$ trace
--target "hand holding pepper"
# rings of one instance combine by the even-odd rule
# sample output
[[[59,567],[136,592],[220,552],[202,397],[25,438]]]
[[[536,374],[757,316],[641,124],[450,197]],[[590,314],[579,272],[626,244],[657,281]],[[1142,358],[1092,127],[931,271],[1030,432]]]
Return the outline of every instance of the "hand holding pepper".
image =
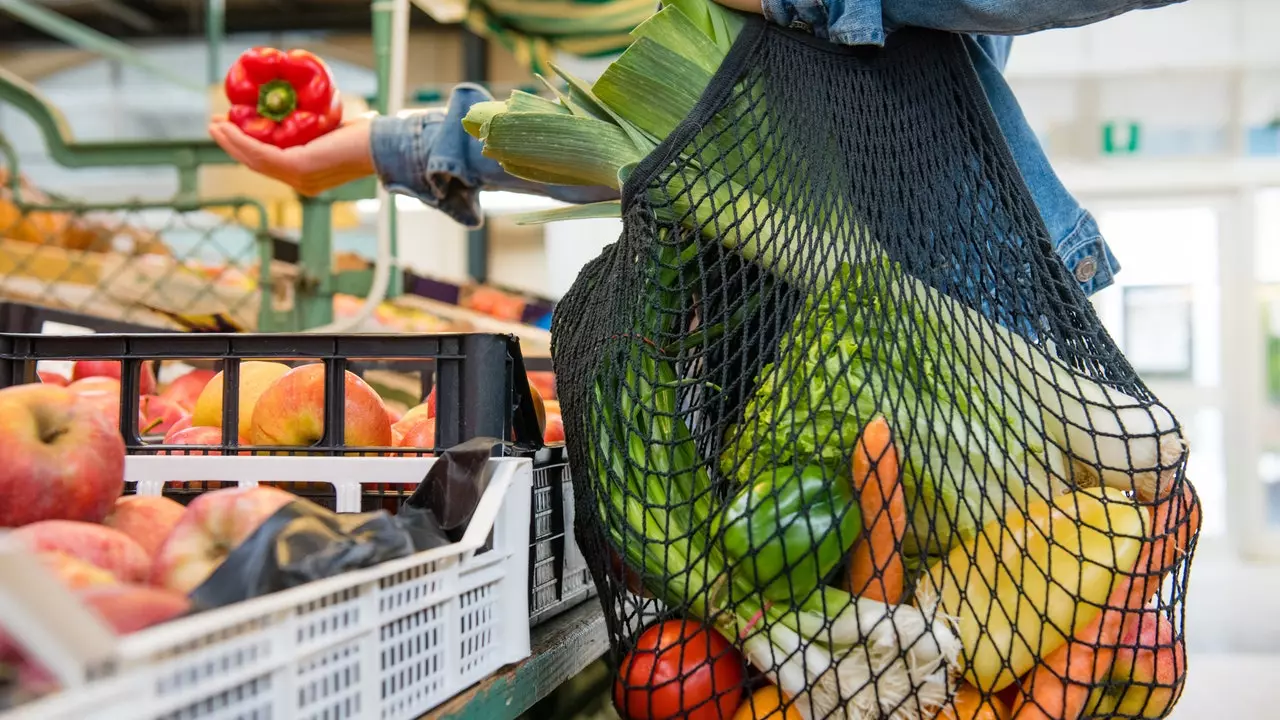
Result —
[[[258,47],[245,51],[231,67],[224,81],[225,92],[231,104],[228,118],[248,135],[258,140],[283,148],[305,144],[337,128],[341,122],[342,106],[329,70],[322,60],[308,51],[295,49],[286,52],[271,48]]]
[[[251,170],[284,183],[303,195],[312,196],[375,173],[370,138],[370,121],[367,116],[351,119],[338,128],[305,145],[282,148],[254,139],[224,117],[214,117],[209,127],[210,135],[227,154]]]

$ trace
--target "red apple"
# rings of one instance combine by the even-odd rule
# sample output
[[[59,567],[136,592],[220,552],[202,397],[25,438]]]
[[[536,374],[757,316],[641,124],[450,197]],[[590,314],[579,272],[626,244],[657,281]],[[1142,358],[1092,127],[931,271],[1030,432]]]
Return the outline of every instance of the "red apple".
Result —
[[[101,521],[110,511],[123,489],[125,448],[117,428],[68,389],[57,386],[31,383],[0,390],[0,440],[3,444],[4,461],[0,465],[0,527],[15,527],[50,519]]]
[[[195,369],[175,379],[161,392],[160,396],[175,403],[188,412],[193,412],[197,401],[205,387],[216,374],[213,370],[203,369]]]
[[[93,377],[121,378],[121,362],[113,360],[82,360],[76,362],[73,366],[71,379],[73,382],[81,379]],[[143,362],[140,379],[140,395],[154,394],[156,389],[156,378],[150,362]]]
[[[291,493],[275,488],[259,486],[255,487],[223,489],[205,493],[194,499],[158,552],[153,567],[152,584],[185,594],[192,591],[207,579],[228,555],[279,509],[296,498]]]
[[[97,586],[119,584],[120,580],[111,573],[92,564],[62,552],[40,552],[34,556],[69,589],[76,590]],[[21,658],[21,652],[10,636],[6,634],[4,628],[0,625],[0,663],[12,662]]]
[[[164,439],[164,443],[171,444],[170,439],[179,432],[192,427],[192,416],[186,415],[173,423],[165,433]]]
[[[120,415],[120,385],[119,380],[98,376],[73,381],[68,388],[93,406],[100,415],[107,419],[115,426]],[[145,426],[145,419],[141,410],[139,410],[139,431],[143,430]]]
[[[132,538],[118,530],[98,524],[66,520],[45,520],[20,527],[9,533],[12,539],[23,544],[33,552],[61,552],[88,562],[110,572],[123,582],[144,582],[150,574],[151,558],[144,548]]]
[[[162,441],[167,445],[222,445],[222,440],[221,428],[198,426],[184,429],[170,434]],[[160,451],[158,455],[171,455],[184,456],[188,455],[213,456],[221,455],[220,450],[203,451],[199,450],[173,450],[171,451]],[[250,444],[243,438],[239,438],[239,444],[243,446]],[[239,455],[249,455],[249,451],[242,451]]]
[[[82,379],[71,382],[67,387],[73,392],[80,394],[88,394],[111,393],[118,397],[121,393],[119,379],[97,376]]]
[[[144,585],[108,585],[108,587],[87,588],[77,594],[83,603],[99,614],[116,633],[126,635],[174,619],[191,609],[191,603],[184,594]]]
[[[69,588],[75,590],[94,586],[118,584],[122,581],[111,572],[98,566],[62,551],[37,552],[37,558]]]
[[[538,391],[545,400],[553,400],[557,398],[556,379],[553,372],[545,371],[529,371],[527,374],[529,384]]]
[[[565,440],[565,435],[562,417],[560,413],[556,412],[548,412],[546,418],[546,426],[544,432],[544,443],[563,443]]]
[[[413,407],[408,410],[392,425],[393,445],[398,446],[402,437],[420,422],[425,419],[435,419],[435,409],[433,401],[434,394],[428,396],[428,401]]]
[[[403,418],[403,413],[390,406],[386,406],[386,410],[389,422],[393,425],[401,419]]]
[[[42,383],[61,386],[67,386],[70,382],[68,378],[62,374],[50,371],[37,371],[37,375]]]
[[[322,438],[324,431],[325,368],[319,363],[300,366],[288,372],[266,389],[259,398],[254,408],[249,440],[255,445],[302,447],[313,445]],[[345,372],[345,445],[356,447],[389,447],[392,442],[391,424],[380,396],[363,380],[351,372]]]
[[[160,396],[150,395],[145,395],[140,398],[140,411],[142,417],[140,427],[145,435],[164,435],[178,421],[189,416],[188,412],[175,402]]]
[[[169,620],[188,612],[191,603],[185,595],[160,588],[138,585],[115,585],[111,586],[89,588],[77,593],[80,600],[99,615],[119,634],[128,634]]]
[[[182,615],[190,609],[190,601],[186,596],[160,588],[138,585],[114,585],[89,588],[78,592],[77,596],[85,606],[97,615],[118,635],[126,635],[167,621]],[[24,693],[41,694],[56,690],[56,679],[33,658],[25,657],[20,660],[17,676],[19,686]]]
[[[148,555],[154,556],[186,509],[180,504],[172,499],[160,496],[127,495],[118,499],[113,510],[104,521],[104,525],[120,531],[132,538],[147,551]]]
[[[423,448],[430,449],[436,446],[436,418],[422,418],[417,423],[403,429],[403,433],[396,442],[395,447],[412,448]]]

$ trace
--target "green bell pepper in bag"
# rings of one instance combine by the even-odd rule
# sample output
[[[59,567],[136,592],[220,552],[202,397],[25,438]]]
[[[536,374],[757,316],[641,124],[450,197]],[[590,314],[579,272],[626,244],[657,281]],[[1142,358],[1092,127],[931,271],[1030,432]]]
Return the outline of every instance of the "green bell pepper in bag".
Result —
[[[802,468],[778,467],[753,484],[741,489],[716,518],[711,535],[718,538],[730,573],[739,591],[758,592],[767,601],[800,601],[815,589],[840,563],[861,532],[862,522],[849,482],[833,476],[820,466],[812,465]]]

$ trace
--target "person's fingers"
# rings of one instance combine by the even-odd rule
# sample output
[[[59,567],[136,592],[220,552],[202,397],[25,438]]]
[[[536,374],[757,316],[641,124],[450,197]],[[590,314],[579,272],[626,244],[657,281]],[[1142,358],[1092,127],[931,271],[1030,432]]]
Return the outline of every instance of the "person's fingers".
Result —
[[[217,123],[228,122],[228,116],[225,114],[217,114],[211,117],[211,123]]]
[[[371,174],[373,170],[369,149],[368,120],[354,118],[334,131],[322,136],[305,145],[282,149],[249,136],[233,124],[215,119],[210,125],[209,132],[214,141],[235,160],[254,171],[285,183],[305,195],[315,195],[356,178]]]
[[[225,124],[216,124],[210,126],[209,132],[214,141],[235,160],[256,170],[255,163],[244,151],[240,145],[226,129]]]
[[[211,127],[210,132],[216,142],[234,159],[246,167],[260,174],[285,183],[297,189],[302,183],[297,166],[297,158],[286,151],[271,145],[255,140],[229,124],[223,123]]]
[[[279,172],[287,170],[289,164],[282,150],[272,145],[256,140],[229,123],[224,123],[218,127],[218,132],[222,139],[220,143],[228,152],[252,168],[264,172]]]

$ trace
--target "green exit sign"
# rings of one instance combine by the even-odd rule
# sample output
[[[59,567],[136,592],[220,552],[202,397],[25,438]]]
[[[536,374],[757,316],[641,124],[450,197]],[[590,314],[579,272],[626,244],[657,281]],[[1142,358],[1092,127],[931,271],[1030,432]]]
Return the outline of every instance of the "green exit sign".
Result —
[[[1104,123],[1102,137],[1102,150],[1105,155],[1133,154],[1138,152],[1140,145],[1140,127],[1137,122],[1129,121],[1114,121]]]

